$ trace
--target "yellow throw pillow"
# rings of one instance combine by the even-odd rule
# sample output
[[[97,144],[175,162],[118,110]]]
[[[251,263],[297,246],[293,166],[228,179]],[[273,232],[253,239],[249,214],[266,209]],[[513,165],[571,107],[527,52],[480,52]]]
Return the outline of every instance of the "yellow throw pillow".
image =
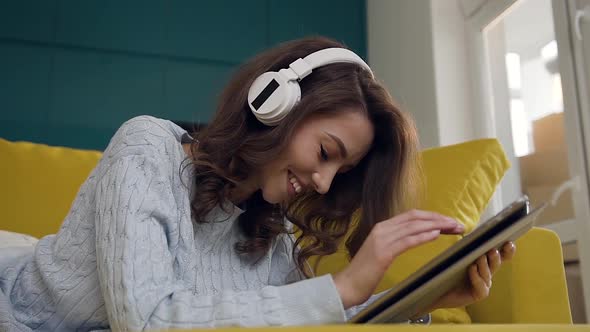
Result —
[[[0,139],[0,196],[3,208],[0,212],[0,229],[21,233],[29,234],[39,238],[46,235],[57,233],[62,222],[70,208],[80,186],[100,159],[102,153],[95,151],[89,151],[60,147],[55,147],[27,142],[12,142]]]
[[[464,224],[466,228],[466,233],[470,232],[478,222],[481,214],[487,205],[504,174],[510,166],[509,162],[499,142],[495,139],[481,139],[455,145],[425,150],[422,154],[426,183],[425,201],[421,209],[433,211],[455,218]],[[442,235],[436,240],[408,251],[398,257],[389,269],[376,291],[380,292],[396,285],[440,253],[460,239],[459,235]],[[343,245],[338,252],[321,260],[318,270],[318,275],[340,271],[347,265],[347,255]],[[464,307],[452,309],[441,309],[433,311],[433,322],[471,323],[470,318]],[[312,265],[316,261],[311,259]]]

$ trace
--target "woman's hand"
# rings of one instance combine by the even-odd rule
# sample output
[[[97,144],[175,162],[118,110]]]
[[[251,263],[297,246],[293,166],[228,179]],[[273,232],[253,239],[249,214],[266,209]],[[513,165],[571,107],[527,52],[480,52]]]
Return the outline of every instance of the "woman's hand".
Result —
[[[491,250],[487,254],[480,257],[468,268],[469,281],[453,289],[441,297],[433,304],[428,312],[441,308],[453,308],[468,305],[482,300],[488,297],[492,284],[492,277],[498,271],[503,261],[511,260],[514,255],[516,248],[513,242],[506,242],[502,248],[501,253],[496,249]],[[422,313],[415,316],[422,316]]]
[[[334,281],[339,292],[345,309],[363,303],[370,297],[394,259],[402,253],[412,248],[435,239],[441,234],[460,234],[464,232],[464,226],[453,219],[433,212],[413,210],[378,223],[375,225],[350,263],[344,270],[334,275]]]

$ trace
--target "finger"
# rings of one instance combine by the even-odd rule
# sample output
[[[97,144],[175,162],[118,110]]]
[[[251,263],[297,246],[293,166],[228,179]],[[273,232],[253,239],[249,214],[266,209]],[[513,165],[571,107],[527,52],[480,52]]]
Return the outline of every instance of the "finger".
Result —
[[[478,268],[476,264],[472,264],[469,268],[469,278],[472,286],[471,291],[473,298],[477,301],[481,300],[485,298],[489,295],[489,288],[481,277],[478,272]]]
[[[487,257],[490,271],[492,275],[494,275],[496,271],[497,272],[501,265],[502,261],[501,257],[497,249],[494,249],[489,252],[488,251]]]
[[[465,227],[461,223],[454,219],[435,212],[419,210],[412,210],[385,221],[384,224],[394,227],[398,226],[401,227],[410,223],[417,222],[431,221],[444,223],[439,228],[443,234],[461,234],[465,232]]]
[[[393,238],[401,239],[407,236],[415,235],[420,233],[429,232],[436,230],[438,230],[441,232],[447,232],[457,227],[457,223],[455,221],[447,220],[417,220],[412,222],[411,222],[393,226],[387,231],[387,235]]]
[[[391,223],[395,224],[399,224],[416,220],[447,220],[452,219],[435,212],[419,210],[411,210],[406,212],[389,219]]]
[[[440,234],[440,230],[432,230],[432,231],[420,233],[415,235],[407,236],[401,239],[394,241],[392,241],[391,246],[393,251],[399,254],[419,245],[435,240]]]
[[[451,229],[445,229],[441,230],[441,233],[444,234],[463,234],[465,231],[465,227],[462,223],[458,222],[457,221],[457,225],[455,228]]]
[[[501,257],[504,261],[512,259],[515,253],[516,249],[516,248],[515,244],[511,241],[510,241],[506,243],[505,243],[501,251]]]
[[[479,257],[476,263],[477,265],[478,272],[481,277],[485,282],[488,287],[491,287],[491,283],[492,275],[488,265],[487,257],[488,256],[484,255],[480,257]]]

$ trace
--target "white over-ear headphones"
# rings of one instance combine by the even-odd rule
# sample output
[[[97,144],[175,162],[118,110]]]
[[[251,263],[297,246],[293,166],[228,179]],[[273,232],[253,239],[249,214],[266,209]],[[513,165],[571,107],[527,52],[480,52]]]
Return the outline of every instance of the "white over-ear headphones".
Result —
[[[371,69],[360,57],[350,50],[342,48],[329,48],[320,50],[309,55],[302,59],[300,58],[290,64],[288,68],[281,69],[277,72],[266,72],[255,79],[249,90],[248,97],[248,103],[250,108],[259,121],[266,125],[273,126],[277,125],[301,99],[301,90],[298,82],[307,76],[315,69],[322,66],[335,63],[355,63],[363,67],[373,75]]]

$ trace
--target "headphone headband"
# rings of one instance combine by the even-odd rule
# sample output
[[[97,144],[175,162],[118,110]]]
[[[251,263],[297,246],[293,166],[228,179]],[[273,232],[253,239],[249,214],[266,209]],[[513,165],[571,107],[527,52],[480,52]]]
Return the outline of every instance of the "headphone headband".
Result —
[[[370,68],[360,57],[350,50],[342,48],[326,48],[310,54],[304,58],[300,58],[292,62],[288,68],[281,69],[277,72],[267,72],[262,74],[255,80],[250,88],[248,96],[248,103],[255,116],[263,123],[267,125],[277,125],[299,101],[301,96],[301,91],[298,82],[307,76],[315,69],[319,67],[335,63],[353,63],[359,65],[369,72],[374,77]]]
[[[328,49],[323,49],[306,56],[303,60],[310,64],[312,70],[317,68],[323,66],[335,63],[352,63],[357,64],[361,66],[366,70],[373,76],[372,70],[365,61],[356,54],[348,49],[340,48],[326,48]],[[297,59],[294,63],[298,61]]]

